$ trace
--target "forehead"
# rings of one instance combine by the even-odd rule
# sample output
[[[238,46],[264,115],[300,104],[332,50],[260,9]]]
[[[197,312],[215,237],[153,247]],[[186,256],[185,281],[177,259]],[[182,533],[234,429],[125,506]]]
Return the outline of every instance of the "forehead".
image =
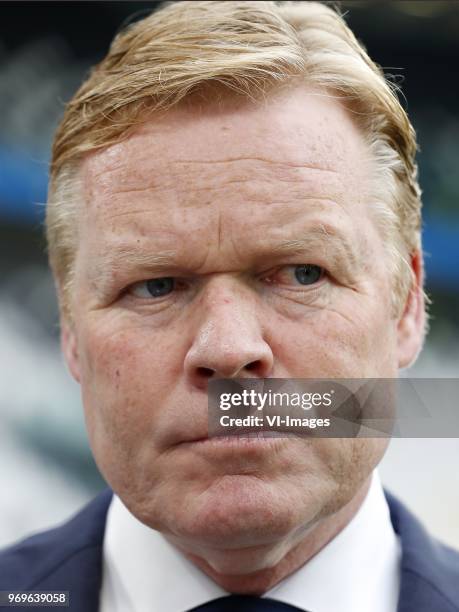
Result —
[[[269,217],[276,225],[287,215],[292,215],[295,207],[300,210],[329,201],[336,215],[346,206],[355,206],[364,199],[363,187],[367,173],[367,153],[362,137],[347,112],[337,100],[323,92],[299,86],[270,95],[264,102],[230,101],[224,104],[192,105],[173,109],[142,124],[128,139],[89,156],[82,164],[82,174],[85,208],[83,233],[97,233],[98,243],[102,245],[102,236],[116,238],[123,232],[142,235],[158,228],[162,230],[162,239],[167,239],[167,231],[175,232],[202,222],[195,213],[206,206],[211,216],[216,210],[235,211],[244,206],[244,214],[266,215],[266,206],[271,204]]]

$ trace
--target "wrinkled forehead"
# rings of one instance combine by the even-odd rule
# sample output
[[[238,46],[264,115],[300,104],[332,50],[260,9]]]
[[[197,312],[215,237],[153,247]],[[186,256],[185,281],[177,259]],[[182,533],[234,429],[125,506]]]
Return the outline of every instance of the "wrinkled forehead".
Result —
[[[216,182],[225,174],[233,175],[233,180],[246,180],[256,170],[260,176],[277,176],[279,181],[297,179],[305,182],[305,189],[311,183],[337,191],[351,189],[366,176],[368,154],[362,136],[344,107],[332,96],[324,92],[297,86],[294,90],[282,90],[260,102],[235,99],[220,103],[192,104],[171,109],[144,122],[125,140],[88,156],[83,162],[81,174],[86,205],[96,214],[103,214],[118,205],[114,200],[121,194],[133,194],[149,187],[156,187],[160,190],[189,183],[198,191],[205,182]]]

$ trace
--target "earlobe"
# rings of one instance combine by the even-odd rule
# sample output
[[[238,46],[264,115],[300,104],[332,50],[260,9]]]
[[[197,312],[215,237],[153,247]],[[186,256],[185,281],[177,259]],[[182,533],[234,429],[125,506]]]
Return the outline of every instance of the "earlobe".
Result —
[[[61,346],[67,365],[72,376],[79,384],[80,381],[80,374],[79,355],[75,331],[68,324],[64,323],[61,329]]]
[[[421,350],[424,341],[426,320],[424,290],[423,292],[424,276],[422,253],[417,251],[411,255],[410,263],[413,273],[413,282],[407,297],[404,309],[397,326],[398,352],[398,368],[408,368],[415,362]]]

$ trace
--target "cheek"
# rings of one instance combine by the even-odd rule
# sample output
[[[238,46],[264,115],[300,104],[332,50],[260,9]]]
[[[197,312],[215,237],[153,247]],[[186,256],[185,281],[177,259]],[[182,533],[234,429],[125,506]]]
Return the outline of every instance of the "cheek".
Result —
[[[325,516],[335,512],[341,507],[352,499],[358,489],[368,477],[381,460],[386,450],[390,440],[389,438],[370,438],[344,439],[320,439],[314,440],[316,454],[320,459],[329,480],[339,487],[328,498],[328,500],[322,511]]]
[[[350,302],[338,309],[328,308],[317,312],[315,316],[293,321],[281,317],[271,329],[275,330],[271,337],[272,345],[278,357],[279,366],[283,371],[277,375],[293,378],[312,377],[337,378],[396,377],[395,358],[395,327],[383,305],[365,303],[359,304]]]
[[[153,432],[162,409],[166,403],[177,379],[177,372],[180,361],[177,345],[173,351],[169,331],[167,340],[158,332],[154,333],[146,327],[126,327],[121,330],[98,324],[85,327],[80,337],[80,357],[82,365],[82,378],[81,383],[83,402],[91,445],[96,456],[101,455],[105,457],[111,453],[123,454],[132,458],[136,456],[142,439],[153,439]]]

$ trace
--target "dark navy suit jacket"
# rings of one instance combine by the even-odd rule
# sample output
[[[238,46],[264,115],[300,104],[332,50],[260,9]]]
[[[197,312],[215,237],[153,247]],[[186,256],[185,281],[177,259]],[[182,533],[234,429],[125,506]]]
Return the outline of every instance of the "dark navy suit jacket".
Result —
[[[70,520],[57,528],[32,536],[0,552],[0,590],[64,590],[70,592],[70,610],[77,612],[98,612],[99,595],[102,573],[102,548],[107,510],[112,496],[112,490],[106,489]],[[401,540],[402,551],[401,584],[398,612],[459,612],[459,552],[447,547],[430,537],[419,522],[395,497],[386,492],[394,528]],[[359,573],[357,567],[355,588],[359,588],[358,581]],[[30,612],[31,608],[17,608],[13,609]],[[67,608],[48,608],[52,610]]]

